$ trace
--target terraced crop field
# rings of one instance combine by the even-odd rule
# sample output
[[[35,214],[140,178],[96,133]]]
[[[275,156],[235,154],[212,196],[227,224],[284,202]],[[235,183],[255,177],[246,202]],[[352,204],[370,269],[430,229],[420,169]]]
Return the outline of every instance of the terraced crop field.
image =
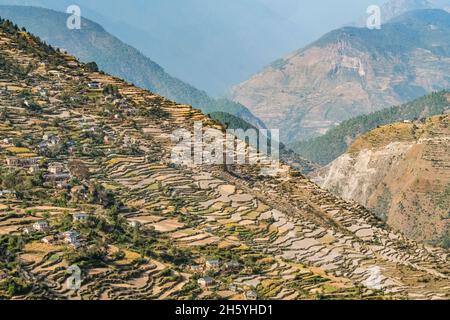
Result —
[[[252,165],[178,165],[171,162],[172,132],[182,128],[193,132],[194,121],[202,121],[204,129],[222,127],[190,106],[177,104],[100,72],[93,72],[72,57],[54,50],[3,22],[0,28],[1,77],[0,100],[0,190],[9,191],[0,194],[0,298],[12,299],[245,299],[251,290],[261,299],[448,299],[450,291],[448,252],[418,244],[391,230],[362,207],[342,200],[323,190],[287,165],[280,164],[272,175],[260,175],[265,166],[262,162]],[[80,284],[75,288],[67,285],[73,277],[72,266],[80,269]],[[24,159],[17,159],[22,147],[30,151]]]

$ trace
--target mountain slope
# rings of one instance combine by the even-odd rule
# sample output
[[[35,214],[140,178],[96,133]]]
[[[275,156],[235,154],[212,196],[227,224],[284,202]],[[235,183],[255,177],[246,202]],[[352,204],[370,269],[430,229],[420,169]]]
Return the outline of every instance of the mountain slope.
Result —
[[[323,10],[323,6],[314,2],[291,0],[272,1],[262,0],[242,0],[238,1],[218,0],[213,1],[197,0],[128,0],[78,0],[74,2],[81,7],[83,16],[99,23],[109,32],[142,52],[164,67],[168,73],[206,91],[214,97],[224,94],[231,86],[244,80],[278,57],[294,50],[316,39],[321,35],[359,16],[371,1],[367,0],[342,0],[352,4],[344,6],[339,2],[327,0],[327,10]],[[71,0],[0,0],[0,4],[18,4],[44,7],[64,12],[68,6],[75,3]]]
[[[178,164],[172,161],[175,144],[172,135],[182,129],[192,134],[195,121],[202,121],[205,129],[217,129],[220,133],[223,128],[190,106],[177,104],[111,76],[93,71],[70,56],[56,51],[29,34],[18,30],[9,22],[0,20],[0,162],[0,275],[0,298],[8,299],[243,299],[242,291],[255,290],[260,299],[379,299],[384,298],[449,299],[448,252],[418,244],[391,230],[364,208],[333,196],[287,166],[280,165],[272,175],[261,175],[264,163],[241,165]],[[82,281],[80,287],[67,288],[68,266],[81,268]],[[195,279],[199,276],[213,275],[217,291],[212,292]],[[222,267],[211,271],[209,260],[218,260]],[[238,287],[238,292],[229,292],[230,283]]]
[[[234,100],[244,104],[270,127],[283,128],[282,141],[288,143],[323,134],[330,128],[339,123],[355,116],[376,111],[388,106],[406,102],[430,92],[448,88],[450,84],[450,14],[440,10],[420,10],[407,13],[387,24],[380,30],[348,27],[332,31],[314,43],[284,59],[277,61],[260,73],[234,88],[231,95]]]
[[[393,19],[409,11],[421,10],[428,9],[439,9],[449,11],[450,9],[450,0],[389,0],[384,3],[380,6],[381,12],[381,19],[383,24],[388,22]],[[367,23],[367,15],[363,16],[355,25],[361,27],[366,27]]]
[[[350,146],[357,138],[369,131],[379,126],[393,123],[405,120],[411,120],[424,118],[440,114],[450,109],[450,95],[448,91],[443,91],[425,96],[413,101],[400,106],[396,106],[378,111],[372,114],[359,116],[343,122],[339,125],[331,129],[325,134],[319,137],[305,141],[301,141],[293,144],[293,148],[298,154],[319,164],[326,165],[345,153]]]
[[[355,141],[348,151],[329,165],[316,173],[314,180],[321,186],[346,199],[355,201],[373,210],[375,214],[387,221],[389,225],[416,240],[433,242],[449,247],[450,218],[448,209],[450,205],[450,115],[430,117],[422,122],[392,124],[375,129]]]
[[[228,112],[245,120],[258,127],[264,127],[263,123],[252,115],[244,106],[224,99],[215,100],[209,97],[205,92],[201,91],[186,83],[167,74],[162,67],[143,55],[136,49],[125,44],[115,37],[106,32],[101,26],[87,19],[82,19],[82,30],[69,30],[66,26],[67,14],[42,8],[19,6],[0,6],[0,16],[11,19],[53,46],[63,48],[85,62],[95,61],[102,70],[131,82],[142,87],[181,103],[190,104],[206,113],[217,112]]]
[[[318,169],[320,166],[313,162],[301,157],[292,150],[288,148],[283,144],[279,142],[280,152],[280,160],[285,163],[298,170],[304,174],[308,174]],[[238,130],[241,129],[245,131],[250,130],[255,130],[259,136],[260,130],[256,127],[241,119],[228,113],[218,112],[210,113],[210,117],[215,120],[222,124],[228,129]]]
[[[428,9],[441,9],[446,11],[450,10],[450,0],[390,0],[382,5],[381,9],[382,17],[382,21],[385,23],[409,11]]]

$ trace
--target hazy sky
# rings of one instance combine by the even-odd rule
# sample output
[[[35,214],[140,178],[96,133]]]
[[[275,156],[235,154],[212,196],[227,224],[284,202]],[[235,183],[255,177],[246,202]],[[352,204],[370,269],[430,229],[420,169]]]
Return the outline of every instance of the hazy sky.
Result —
[[[83,15],[101,24],[110,32],[138,49],[165,68],[169,73],[213,94],[222,94],[231,86],[244,80],[273,61],[312,42],[325,33],[364,16],[368,5],[381,4],[385,0],[125,0],[0,0],[0,3],[43,6],[64,12],[69,4],[79,4]]]

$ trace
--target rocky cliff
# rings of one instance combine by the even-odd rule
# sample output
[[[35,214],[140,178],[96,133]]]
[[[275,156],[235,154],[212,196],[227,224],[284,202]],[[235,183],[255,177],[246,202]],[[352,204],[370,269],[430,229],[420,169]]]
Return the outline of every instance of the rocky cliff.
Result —
[[[354,200],[367,207],[393,227],[414,239],[448,245],[450,193],[450,115],[433,117],[423,122],[410,123],[406,122],[389,125],[373,130],[356,141],[347,152],[329,165],[315,173],[315,180],[319,185],[348,200]]]

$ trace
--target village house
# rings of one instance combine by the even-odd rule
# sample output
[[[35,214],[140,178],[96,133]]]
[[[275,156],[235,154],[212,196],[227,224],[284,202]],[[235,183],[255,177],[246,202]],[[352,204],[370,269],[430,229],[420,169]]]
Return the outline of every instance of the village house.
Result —
[[[0,145],[2,147],[9,147],[13,146],[12,141],[14,141],[10,138],[3,138],[5,139],[1,140]]]
[[[70,192],[71,196],[73,199],[78,201],[79,200],[86,199],[88,198],[87,191],[85,186],[81,185],[82,186],[75,186],[71,188]]]
[[[209,277],[205,277],[203,278],[199,278],[197,282],[200,287],[207,288],[214,286],[215,282],[215,280],[213,278]]]
[[[55,70],[48,70],[48,74],[54,75],[55,76],[59,78],[61,78],[61,73],[59,71]]]
[[[51,163],[48,167],[48,174],[45,175],[46,183],[48,185],[54,185],[60,187],[65,187],[68,185],[68,181],[71,177],[70,173],[65,172],[65,169],[63,165],[59,163]]]
[[[49,226],[48,222],[45,220],[39,220],[41,221],[36,221],[33,225],[33,227],[34,231],[39,232],[44,232],[48,230]]]
[[[257,300],[258,298],[257,293],[255,291],[251,290],[246,292],[245,293],[244,295],[247,300]]]
[[[189,269],[194,273],[201,273],[203,271],[203,267],[199,265],[191,265]]]
[[[70,68],[77,68],[79,65],[77,61],[71,60],[72,61],[68,61],[67,64]]]
[[[81,213],[77,213],[73,215],[73,221],[76,222],[83,223],[87,221],[88,221],[89,217],[89,215]]]
[[[7,190],[0,190],[0,198],[14,198],[16,197],[16,193],[15,191]]]
[[[73,231],[69,231],[62,234],[63,239],[65,243],[71,245],[76,248],[80,247],[80,235],[77,231],[71,230]]]
[[[63,173],[64,171],[64,166],[60,163],[50,163],[48,167],[48,172],[54,175],[58,175]]]
[[[220,261],[218,260],[207,260],[205,264],[207,269],[211,269],[216,270],[220,269]]]
[[[59,140],[60,139],[53,134],[49,133],[45,133],[42,137],[42,141],[45,141],[53,143],[57,143]]]
[[[58,137],[50,134],[44,134],[42,140],[43,141],[39,143],[39,149],[44,150],[49,148],[56,147],[61,141],[62,140]]]
[[[47,91],[45,90],[39,90],[39,95],[44,98],[48,97],[47,96]]]
[[[33,166],[39,165],[40,158],[36,157],[21,158],[17,157],[7,157],[6,160],[6,165],[10,167],[25,168],[29,168]]]
[[[223,268],[225,271],[232,272],[236,272],[240,271],[241,267],[242,267],[240,263],[235,261],[232,261],[224,263]]]
[[[34,230],[32,227],[26,227],[22,229],[22,233],[26,235],[32,234]]]
[[[38,172],[39,172],[40,169],[39,165],[33,165],[29,167],[28,171],[30,174],[34,174]]]
[[[53,236],[49,236],[45,237],[40,241],[45,244],[50,245],[54,244],[56,241],[55,237]]]

